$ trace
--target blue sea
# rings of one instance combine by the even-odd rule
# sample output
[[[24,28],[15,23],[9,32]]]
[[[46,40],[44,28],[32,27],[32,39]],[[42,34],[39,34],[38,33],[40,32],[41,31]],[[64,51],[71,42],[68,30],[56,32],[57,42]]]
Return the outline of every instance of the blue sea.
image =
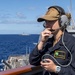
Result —
[[[3,35],[5,34],[1,35],[0,36],[0,64],[2,59],[5,60],[7,60],[9,56],[18,55],[22,55],[23,53],[23,55],[27,53],[30,53],[36,45],[33,43],[37,43],[38,42],[39,34],[35,34],[25,35],[20,35],[14,34],[16,35],[11,34],[7,35],[9,34]]]

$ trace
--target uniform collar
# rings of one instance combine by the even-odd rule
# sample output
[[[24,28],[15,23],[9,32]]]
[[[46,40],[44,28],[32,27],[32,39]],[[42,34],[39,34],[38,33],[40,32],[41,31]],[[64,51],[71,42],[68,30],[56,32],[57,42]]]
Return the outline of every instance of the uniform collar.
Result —
[[[62,36],[58,43],[62,44],[60,43],[62,43],[62,39],[63,37],[63,41],[66,42],[67,42],[68,38],[68,34],[69,36],[68,31],[67,33],[65,30],[64,35],[62,35]],[[54,37],[50,38],[47,42],[50,42],[48,43],[53,44]]]
[[[64,35],[62,35],[62,36],[58,43],[52,48],[51,47],[52,50],[50,51],[53,51],[57,49],[61,49],[59,48],[64,45],[62,43],[62,38],[63,36],[63,41],[66,43],[68,40],[68,31],[67,33],[65,30]],[[51,40],[50,44],[53,44],[53,41],[52,43],[53,39],[52,37],[52,42]]]
[[[58,43],[58,44],[62,45],[62,39],[63,37],[63,41],[66,42],[68,41],[68,34],[69,36],[68,32],[65,31]]]
[[[69,35],[68,32],[65,31],[63,37],[63,41],[66,42],[67,42],[69,37],[67,36]]]

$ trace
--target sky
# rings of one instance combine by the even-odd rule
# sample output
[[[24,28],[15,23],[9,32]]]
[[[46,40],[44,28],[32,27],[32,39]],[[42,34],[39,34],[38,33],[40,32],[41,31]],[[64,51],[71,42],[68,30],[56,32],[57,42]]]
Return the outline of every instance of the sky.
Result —
[[[74,0],[0,0],[0,34],[23,34],[21,33],[30,34],[38,34],[44,29],[43,27],[43,23],[41,23],[37,22],[37,18],[43,15],[44,15],[47,10],[47,8],[51,6],[56,5],[60,6],[64,8],[66,12],[71,12],[73,19],[74,21],[75,19],[75,14],[74,14],[75,12],[74,7],[75,9]]]

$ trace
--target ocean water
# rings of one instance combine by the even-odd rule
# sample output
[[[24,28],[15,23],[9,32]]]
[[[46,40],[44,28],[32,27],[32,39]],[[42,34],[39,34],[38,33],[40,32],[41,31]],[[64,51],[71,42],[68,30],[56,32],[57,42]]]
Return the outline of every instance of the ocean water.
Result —
[[[0,35],[0,64],[2,59],[5,60],[7,60],[9,56],[18,55],[27,54],[25,53],[30,53],[36,45],[34,44],[38,42],[39,35],[37,34],[23,35],[15,35],[9,34],[11,35]]]

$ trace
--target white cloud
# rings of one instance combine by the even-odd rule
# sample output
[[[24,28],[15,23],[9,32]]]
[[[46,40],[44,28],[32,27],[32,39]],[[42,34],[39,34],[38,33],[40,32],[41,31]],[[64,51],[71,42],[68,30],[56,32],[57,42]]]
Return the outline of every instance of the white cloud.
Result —
[[[21,12],[17,12],[17,15],[16,13],[17,17],[22,18],[26,18],[26,16]]]
[[[14,20],[7,19],[5,20],[0,20],[0,24],[38,24],[38,22],[34,21],[28,21],[17,19],[19,20],[15,19],[16,20],[12,19]]]

